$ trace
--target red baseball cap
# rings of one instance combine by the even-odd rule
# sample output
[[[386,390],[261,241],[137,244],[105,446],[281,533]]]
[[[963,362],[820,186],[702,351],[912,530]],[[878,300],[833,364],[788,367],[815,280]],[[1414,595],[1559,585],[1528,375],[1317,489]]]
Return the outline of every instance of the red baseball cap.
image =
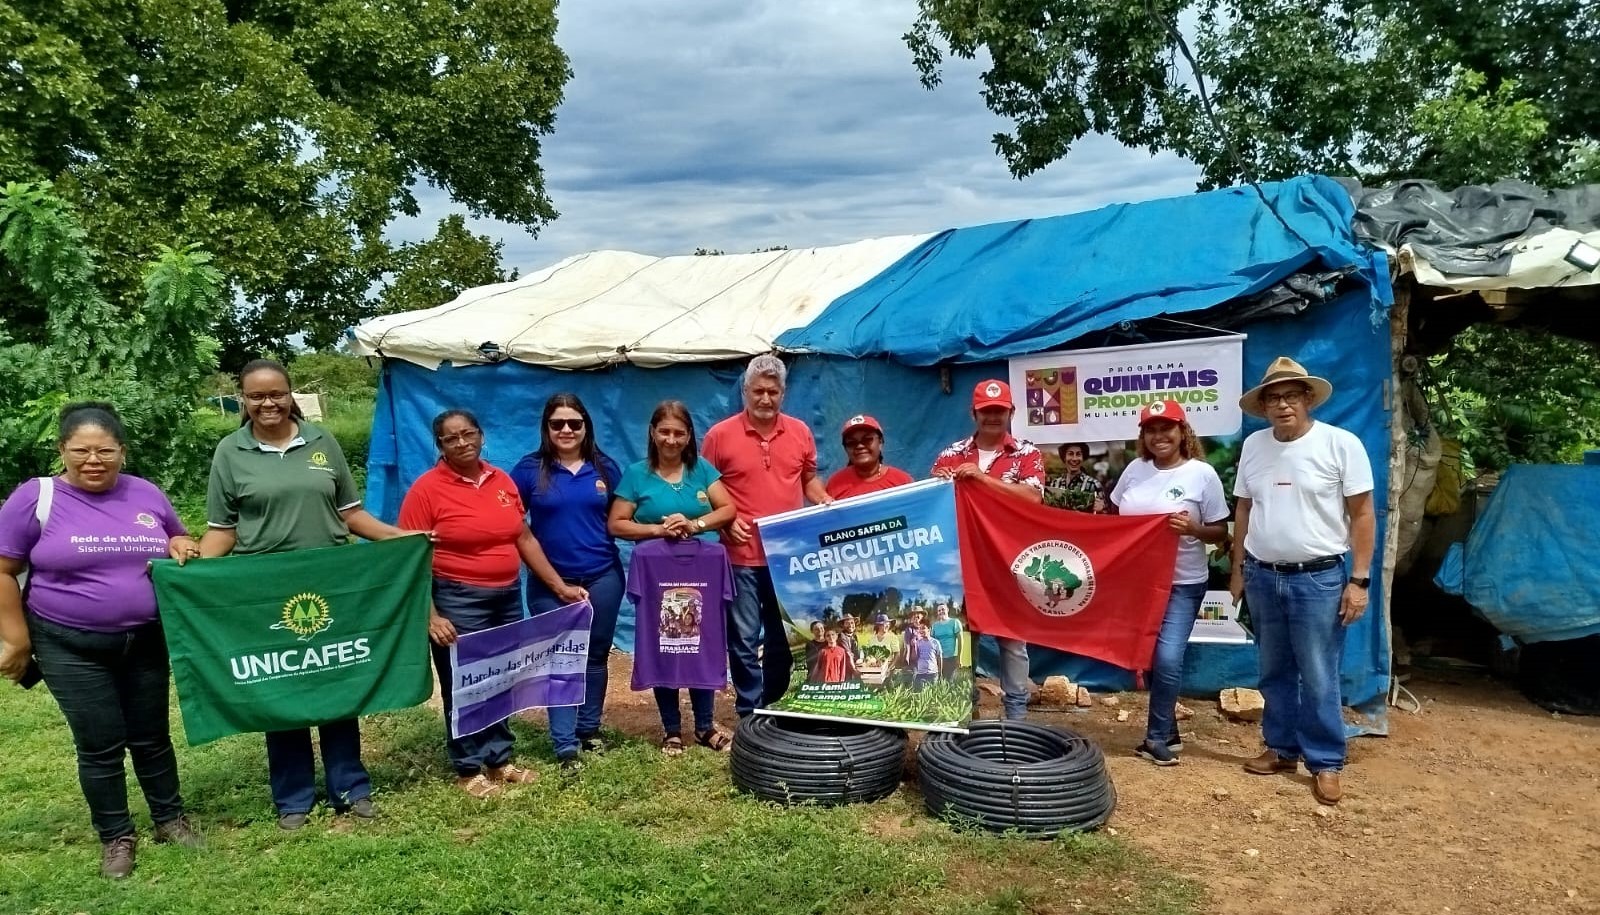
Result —
[[[1176,423],[1186,422],[1186,415],[1181,405],[1175,400],[1166,399],[1154,402],[1145,406],[1141,411],[1138,424],[1141,428],[1151,421],[1158,420],[1166,420]]]
[[[857,414],[846,420],[841,431],[841,436],[847,435],[851,430],[863,428],[869,429],[882,435],[883,431],[881,426],[875,418],[864,414]]]
[[[1014,408],[1010,387],[1006,382],[995,379],[980,381],[975,387],[973,394],[972,409],[977,410],[998,406],[1010,409]]]

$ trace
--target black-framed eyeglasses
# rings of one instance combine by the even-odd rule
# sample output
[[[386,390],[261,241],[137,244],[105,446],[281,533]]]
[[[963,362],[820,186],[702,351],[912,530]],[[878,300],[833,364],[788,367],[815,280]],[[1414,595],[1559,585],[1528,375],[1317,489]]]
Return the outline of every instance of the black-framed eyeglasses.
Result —
[[[478,441],[482,438],[482,431],[474,429],[455,434],[443,436],[439,439],[440,443],[446,446],[454,446],[464,444],[474,443]]]
[[[286,403],[292,400],[292,394],[288,392],[266,392],[264,393],[246,393],[242,395],[243,399],[253,405],[259,406],[269,402]]]
[[[1292,391],[1265,393],[1260,396],[1264,405],[1273,405],[1280,402],[1290,405],[1297,405],[1309,399],[1309,392],[1301,390],[1290,390]]]
[[[550,431],[555,432],[565,429],[575,432],[582,431],[585,426],[585,422],[582,418],[566,419],[555,418],[547,421],[547,425]]]

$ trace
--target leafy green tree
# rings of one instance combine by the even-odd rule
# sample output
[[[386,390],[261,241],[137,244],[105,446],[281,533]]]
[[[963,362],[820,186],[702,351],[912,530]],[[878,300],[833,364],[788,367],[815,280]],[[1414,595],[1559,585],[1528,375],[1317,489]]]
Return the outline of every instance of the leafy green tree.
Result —
[[[404,268],[383,231],[394,216],[419,212],[415,188],[423,182],[443,190],[472,213],[516,223],[531,232],[557,215],[546,193],[539,155],[571,71],[555,40],[554,0],[389,0],[0,0],[0,38],[9,66],[0,67],[0,176],[53,181],[59,193],[77,205],[91,244],[103,255],[99,278],[108,300],[126,308],[142,297],[140,269],[167,238],[200,238],[228,279],[228,298],[237,304],[221,328],[230,367],[260,351],[283,351],[289,337],[301,332],[315,348],[332,344],[344,328],[374,311],[371,293],[382,277]],[[43,335],[43,316],[35,309],[14,320],[17,339]]]
[[[440,221],[435,236],[422,242],[402,244],[395,252],[395,276],[379,295],[378,312],[385,314],[431,308],[449,301],[465,289],[515,280],[519,274],[514,269],[508,272],[500,267],[503,244],[467,230],[463,216],[452,215]]]
[[[1448,352],[1430,360],[1424,381],[1434,405],[1434,419],[1442,435],[1459,441],[1478,471],[1501,470],[1514,463],[1568,463],[1580,461],[1583,449],[1600,447],[1600,351],[1592,344],[1539,331],[1477,324],[1457,336]]]
[[[1062,158],[1088,132],[1106,134],[1133,148],[1176,152],[1200,164],[1205,187],[1316,171],[1378,180],[1399,176],[1432,178],[1447,186],[1512,176],[1553,183],[1600,131],[1600,90],[1592,77],[1600,63],[1600,24],[1586,0],[1492,0],[1467,6],[1433,0],[1064,0],[919,0],[919,14],[906,39],[926,87],[938,86],[945,54],[971,59],[982,50],[992,62],[981,77],[984,102],[1014,126],[994,138],[996,149],[1019,178]]]
[[[118,306],[98,286],[100,267],[75,210],[46,184],[9,183],[0,188],[0,285],[27,292],[49,315],[42,332],[25,341],[12,334],[7,315],[0,314],[0,371],[8,382],[0,388],[0,491],[27,477],[49,472],[55,463],[54,427],[57,410],[72,399],[105,399],[117,405],[130,431],[130,468],[170,488],[192,487],[203,478],[212,442],[195,422],[192,408],[197,390],[215,363],[217,343],[208,333],[222,311],[226,284],[208,254],[193,245],[156,247],[155,258],[137,266],[144,298],[137,306]]]

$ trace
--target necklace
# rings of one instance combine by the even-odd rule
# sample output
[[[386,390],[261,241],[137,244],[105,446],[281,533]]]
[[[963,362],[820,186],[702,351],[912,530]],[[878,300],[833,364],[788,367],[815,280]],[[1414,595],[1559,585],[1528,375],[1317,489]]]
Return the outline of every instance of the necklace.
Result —
[[[668,480],[664,474],[658,468],[655,472],[659,479],[666,483],[674,492],[682,492],[687,482],[684,478],[681,466],[678,469],[679,480],[675,482]]]

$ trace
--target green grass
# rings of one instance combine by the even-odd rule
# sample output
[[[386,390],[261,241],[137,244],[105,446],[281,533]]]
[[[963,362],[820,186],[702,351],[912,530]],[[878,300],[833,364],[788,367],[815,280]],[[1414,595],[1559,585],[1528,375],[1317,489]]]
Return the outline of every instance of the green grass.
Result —
[[[1012,913],[1050,911],[1179,915],[1195,911],[1197,891],[1114,838],[1096,835],[1041,842],[960,832],[929,818],[911,786],[877,804],[838,809],[783,808],[742,797],[730,785],[725,758],[697,749],[673,761],[642,739],[593,760],[575,780],[564,780],[554,769],[545,732],[518,722],[519,752],[545,774],[540,782],[484,803],[457,793],[444,760],[439,717],[424,709],[373,717],[363,724],[365,752],[383,817],[361,825],[319,811],[308,827],[292,835],[277,830],[270,806],[261,739],[250,734],[178,751],[184,795],[192,817],[208,839],[198,852],[141,843],[135,876],[118,884],[97,878],[98,846],[78,790],[69,733],[44,687],[25,693],[6,684],[0,706],[0,913],[341,913],[764,913]],[[130,773],[136,819],[148,835],[148,821]]]

